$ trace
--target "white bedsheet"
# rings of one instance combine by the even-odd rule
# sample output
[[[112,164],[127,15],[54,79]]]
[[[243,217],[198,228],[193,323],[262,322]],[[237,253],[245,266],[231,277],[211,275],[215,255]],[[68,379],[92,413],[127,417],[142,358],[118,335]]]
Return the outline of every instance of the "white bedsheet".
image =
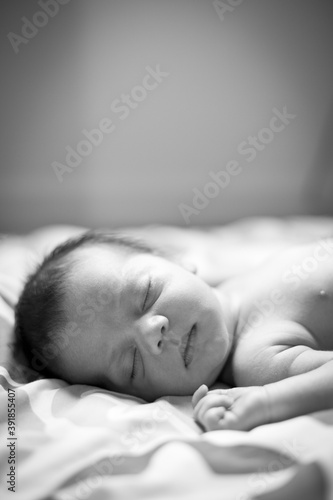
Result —
[[[9,388],[15,391],[17,414],[16,454],[17,458],[15,500],[32,500],[50,498],[66,500],[107,498],[128,499],[132,498],[145,499],[197,499],[208,498],[241,500],[286,481],[295,472],[295,463],[306,462],[317,454],[329,441],[333,444],[333,410],[259,427],[247,433],[236,431],[217,431],[203,434],[191,418],[190,397],[176,397],[162,398],[149,404],[138,399],[88,386],[71,386],[59,380],[40,380],[23,385],[14,383],[4,368],[0,368],[1,391],[0,395],[1,409],[5,408]],[[5,412],[2,412],[1,427],[0,461],[2,474],[8,468],[6,442],[8,437]],[[15,498],[2,485],[1,498]]]

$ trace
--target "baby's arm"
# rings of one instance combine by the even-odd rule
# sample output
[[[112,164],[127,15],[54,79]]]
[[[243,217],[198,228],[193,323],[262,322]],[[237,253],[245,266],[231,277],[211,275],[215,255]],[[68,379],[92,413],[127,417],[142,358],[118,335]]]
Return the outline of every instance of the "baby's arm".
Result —
[[[270,419],[272,422],[282,420],[317,411],[333,408],[333,352],[327,351],[317,351],[310,348],[306,348],[294,360],[290,369],[291,375],[287,378],[265,386],[268,398],[270,411]],[[287,351],[295,348],[291,348],[278,356],[289,356]]]
[[[193,397],[194,417],[206,430],[229,429],[248,430],[259,425],[283,420],[316,411],[333,408],[333,352],[327,351],[317,351],[304,346],[293,346],[278,352],[273,356],[257,356],[248,380],[256,385],[248,387],[239,387],[226,390],[204,391],[200,387]],[[265,378],[272,378],[273,373],[277,380],[267,384]]]

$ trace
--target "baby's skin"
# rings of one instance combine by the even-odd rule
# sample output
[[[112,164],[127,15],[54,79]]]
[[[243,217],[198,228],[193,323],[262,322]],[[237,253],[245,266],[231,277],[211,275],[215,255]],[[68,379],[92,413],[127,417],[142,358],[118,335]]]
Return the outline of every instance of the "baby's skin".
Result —
[[[267,261],[255,270],[231,280],[218,287],[219,293],[228,295],[236,306],[238,320],[234,335],[234,343],[226,364],[220,375],[220,379],[233,387],[228,390],[209,390],[204,384],[196,391],[192,399],[195,418],[205,430],[229,429],[248,430],[256,426],[290,418],[300,415],[333,407],[333,241],[328,239],[290,249]]]
[[[91,384],[143,398],[149,402],[166,395],[193,395],[194,417],[204,430],[229,429],[248,430],[259,425],[333,407],[333,240],[325,240],[287,250],[248,273],[229,280],[214,289],[205,283],[190,265],[171,261],[155,255],[129,252],[105,245],[87,247],[79,250],[71,273],[66,302],[68,325],[75,326],[75,333],[57,361],[58,374],[72,383]],[[232,388],[223,390],[208,390],[218,379]]]
[[[68,280],[68,288],[64,303],[67,319],[62,335],[64,347],[54,361],[54,371],[70,383],[97,385],[113,391],[129,394],[150,401],[165,395],[192,395],[201,384],[213,385],[223,367],[231,348],[235,321],[228,303],[218,292],[195,274],[195,269],[188,264],[179,263],[148,253],[132,252],[115,246],[98,244],[77,250]]]

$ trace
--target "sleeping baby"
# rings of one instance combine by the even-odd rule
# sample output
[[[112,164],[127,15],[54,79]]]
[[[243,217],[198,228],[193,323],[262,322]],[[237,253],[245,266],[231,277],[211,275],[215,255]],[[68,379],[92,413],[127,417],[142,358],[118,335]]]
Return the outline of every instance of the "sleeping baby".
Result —
[[[48,376],[61,378],[72,384],[88,384],[136,396],[151,401],[166,395],[193,395],[194,417],[205,430],[228,429],[248,430],[256,426],[324,409],[333,408],[333,240],[327,239],[287,250],[246,274],[232,278],[213,288],[198,276],[194,266],[182,263],[141,241],[107,231],[90,231],[59,246],[45,259],[28,279],[16,307],[16,341],[22,348],[32,368]],[[224,382],[230,389],[208,390],[215,382]]]

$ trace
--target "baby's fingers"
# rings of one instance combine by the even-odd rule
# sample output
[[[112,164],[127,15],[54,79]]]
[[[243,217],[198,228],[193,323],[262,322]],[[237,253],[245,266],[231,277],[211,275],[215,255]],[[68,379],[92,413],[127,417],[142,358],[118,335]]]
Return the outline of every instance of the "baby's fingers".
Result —
[[[201,399],[206,395],[208,391],[208,387],[207,386],[203,384],[197,389],[193,395],[192,399],[192,403],[193,409]]]
[[[200,422],[203,421],[205,413],[210,409],[215,407],[219,408],[223,407],[223,409],[228,408],[232,405],[233,401],[230,397],[223,395],[217,395],[209,393],[209,394],[202,398],[198,403],[194,409],[194,418]]]
[[[217,407],[213,407],[208,409],[202,416],[199,423],[203,426],[206,431],[220,430],[223,429],[223,419],[227,411],[225,407],[221,406]]]

